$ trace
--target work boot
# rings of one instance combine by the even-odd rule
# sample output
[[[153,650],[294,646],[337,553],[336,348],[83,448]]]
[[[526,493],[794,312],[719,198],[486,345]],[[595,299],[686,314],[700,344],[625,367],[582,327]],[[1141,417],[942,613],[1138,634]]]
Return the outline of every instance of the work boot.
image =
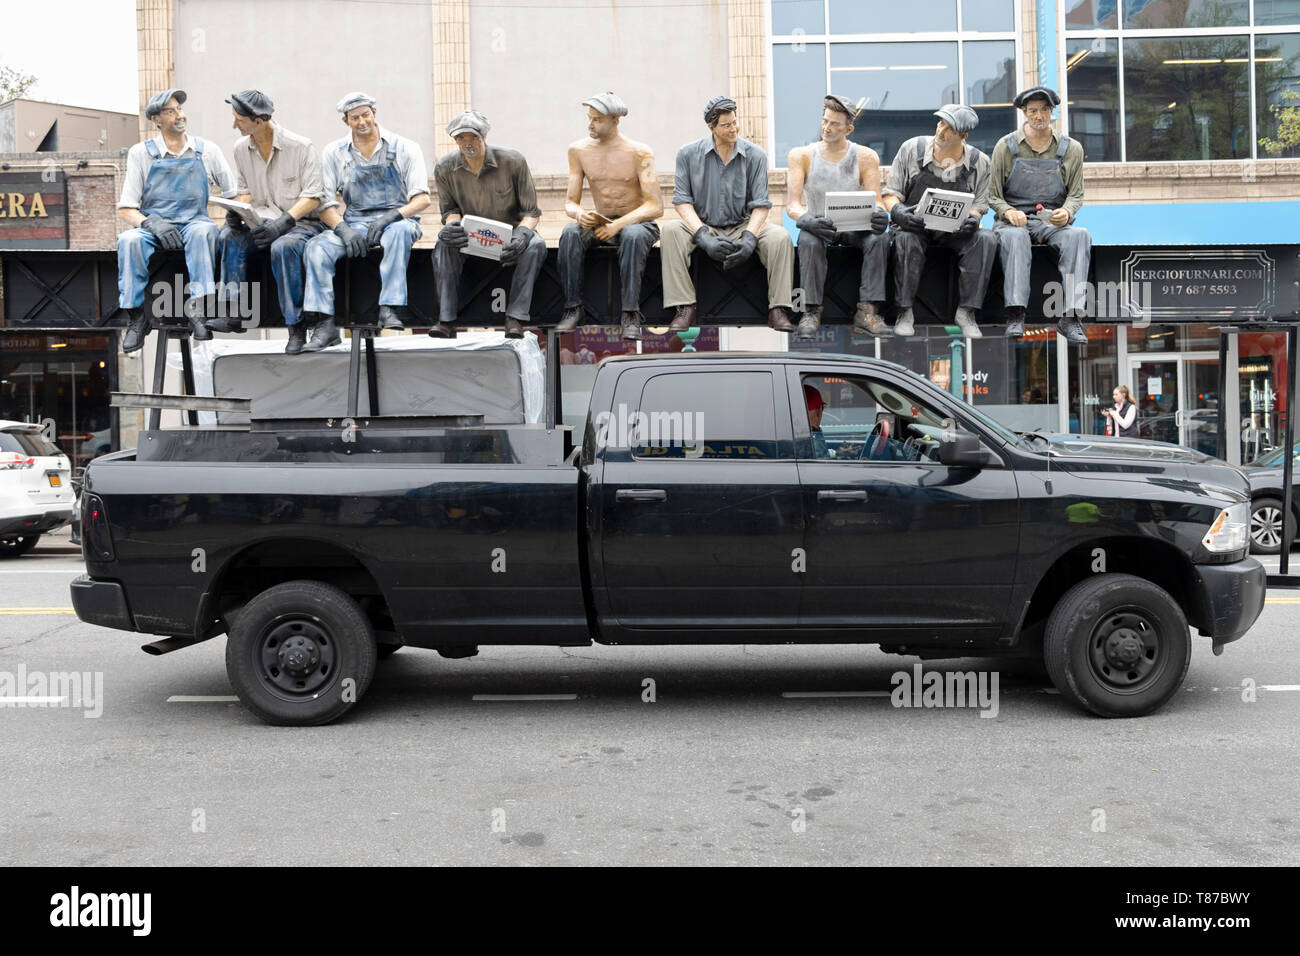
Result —
[[[565,308],[560,321],[555,327],[555,332],[560,333],[564,333],[572,331],[581,324],[583,316],[583,310],[581,305]]]
[[[428,330],[428,336],[434,338],[442,338],[453,339],[457,337],[457,326],[453,323],[439,322]]]
[[[896,335],[903,336],[911,336],[915,334],[913,309],[909,307],[903,310],[899,315],[896,320],[893,330]]]
[[[305,323],[300,322],[295,324],[287,326],[288,334],[288,339],[285,350],[285,354],[298,354],[302,352],[306,341],[306,328]]]
[[[1058,333],[1066,337],[1069,342],[1077,344],[1085,344],[1088,340],[1082,324],[1076,315],[1061,319],[1057,324]]]
[[[241,319],[230,317],[217,317],[205,320],[205,325],[208,330],[212,332],[233,333],[241,334],[246,331]]]
[[[622,340],[637,341],[642,339],[642,316],[639,311],[631,310],[624,310],[621,316]]]
[[[128,324],[121,343],[121,350],[125,355],[137,351],[143,347],[146,338],[152,327],[152,317],[141,307],[134,307],[126,310],[128,317]]]
[[[332,315],[321,314],[313,326],[311,339],[302,348],[302,352],[315,352],[341,343],[342,339]]]
[[[769,310],[768,317],[768,327],[776,331],[789,332],[793,332],[795,327],[790,320],[788,314],[784,308],[778,307]]]
[[[954,318],[955,322],[961,330],[964,337],[973,339],[982,337],[982,332],[970,309],[964,306],[957,308]]]
[[[504,333],[505,337],[513,339],[522,339],[525,333],[523,325],[518,320],[508,317],[505,322]]]
[[[872,302],[860,302],[857,307],[853,322],[854,327],[871,333],[877,336],[884,336],[889,330],[888,325],[880,315],[878,306]]]
[[[684,331],[696,324],[698,313],[696,303],[676,306],[676,313],[669,326],[669,332],[679,332]]]
[[[1023,335],[1026,310],[1024,307],[1008,307],[1006,311],[1007,326],[1005,335],[1008,337],[1018,337]]]
[[[401,330],[405,328],[404,317],[405,307],[381,305],[378,310],[378,317],[381,328]]]
[[[817,306],[810,306],[804,313],[797,326],[797,340],[802,341],[815,341],[820,324],[821,307]]]
[[[205,298],[191,298],[184,305],[185,316],[192,329],[192,336],[195,341],[201,341],[212,340],[213,334],[205,323]]]

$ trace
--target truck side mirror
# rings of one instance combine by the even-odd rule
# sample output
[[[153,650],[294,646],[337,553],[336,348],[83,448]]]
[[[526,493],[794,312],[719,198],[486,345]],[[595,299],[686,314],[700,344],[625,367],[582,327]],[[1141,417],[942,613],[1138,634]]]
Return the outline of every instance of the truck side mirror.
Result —
[[[944,431],[938,452],[939,462],[948,465],[979,467],[987,464],[988,454],[980,446],[979,438],[974,434],[955,427]]]

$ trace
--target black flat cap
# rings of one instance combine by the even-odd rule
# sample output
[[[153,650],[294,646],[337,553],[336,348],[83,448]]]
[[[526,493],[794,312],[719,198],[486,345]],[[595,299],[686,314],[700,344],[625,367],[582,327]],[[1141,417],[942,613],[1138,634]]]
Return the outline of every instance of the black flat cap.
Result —
[[[1036,86],[1018,94],[1013,101],[1015,107],[1022,110],[1029,101],[1036,99],[1046,99],[1054,109],[1060,102],[1060,96],[1053,90],[1044,86]]]
[[[851,99],[845,96],[827,93],[824,98],[824,107],[845,113],[851,123],[855,120],[859,113],[858,105]]]
[[[238,93],[233,93],[224,101],[230,104],[235,112],[242,116],[251,118],[261,115],[273,115],[274,107],[271,99],[261,92],[256,90],[246,90]]]
[[[726,95],[718,95],[707,101],[704,112],[704,121],[712,124],[723,112],[733,112],[738,109],[735,100]]]

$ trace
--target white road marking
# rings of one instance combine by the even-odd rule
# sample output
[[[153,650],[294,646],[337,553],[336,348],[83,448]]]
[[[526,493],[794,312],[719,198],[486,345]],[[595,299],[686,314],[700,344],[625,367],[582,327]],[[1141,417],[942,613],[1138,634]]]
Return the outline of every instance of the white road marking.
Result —
[[[533,701],[576,700],[579,695],[575,694],[531,694],[509,695],[477,694],[472,696],[472,700],[493,702],[500,701]]]
[[[783,692],[781,697],[788,698],[838,698],[842,697],[853,698],[871,698],[880,697],[887,698],[891,696],[891,691],[804,691],[800,692]]]
[[[1300,685],[1293,684],[1289,685],[1261,685],[1262,689],[1272,691],[1300,691]]]
[[[84,568],[77,568],[73,569],[8,569],[0,570],[0,574],[63,574],[80,575],[86,573]]]
[[[60,704],[67,702],[67,697],[39,696],[27,696],[25,697],[0,697],[0,706],[28,704],[39,704],[43,705]]]
[[[239,698],[237,696],[217,695],[208,696],[200,695],[172,695],[167,698],[165,702],[172,703],[197,703],[220,702],[238,702]]]

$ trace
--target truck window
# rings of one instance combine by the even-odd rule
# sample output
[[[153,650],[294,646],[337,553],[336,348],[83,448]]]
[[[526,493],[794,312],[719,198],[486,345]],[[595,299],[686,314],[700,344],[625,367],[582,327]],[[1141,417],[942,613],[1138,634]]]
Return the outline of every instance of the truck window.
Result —
[[[772,460],[778,456],[772,373],[764,371],[669,372],[651,377],[643,388],[640,404],[628,425],[634,457],[646,459]]]
[[[920,460],[937,462],[938,436],[947,418],[938,411],[886,381],[858,376],[806,375],[801,378],[805,394],[805,411],[810,429],[818,399],[822,404],[818,431],[812,430],[811,456],[819,459],[915,462]]]

